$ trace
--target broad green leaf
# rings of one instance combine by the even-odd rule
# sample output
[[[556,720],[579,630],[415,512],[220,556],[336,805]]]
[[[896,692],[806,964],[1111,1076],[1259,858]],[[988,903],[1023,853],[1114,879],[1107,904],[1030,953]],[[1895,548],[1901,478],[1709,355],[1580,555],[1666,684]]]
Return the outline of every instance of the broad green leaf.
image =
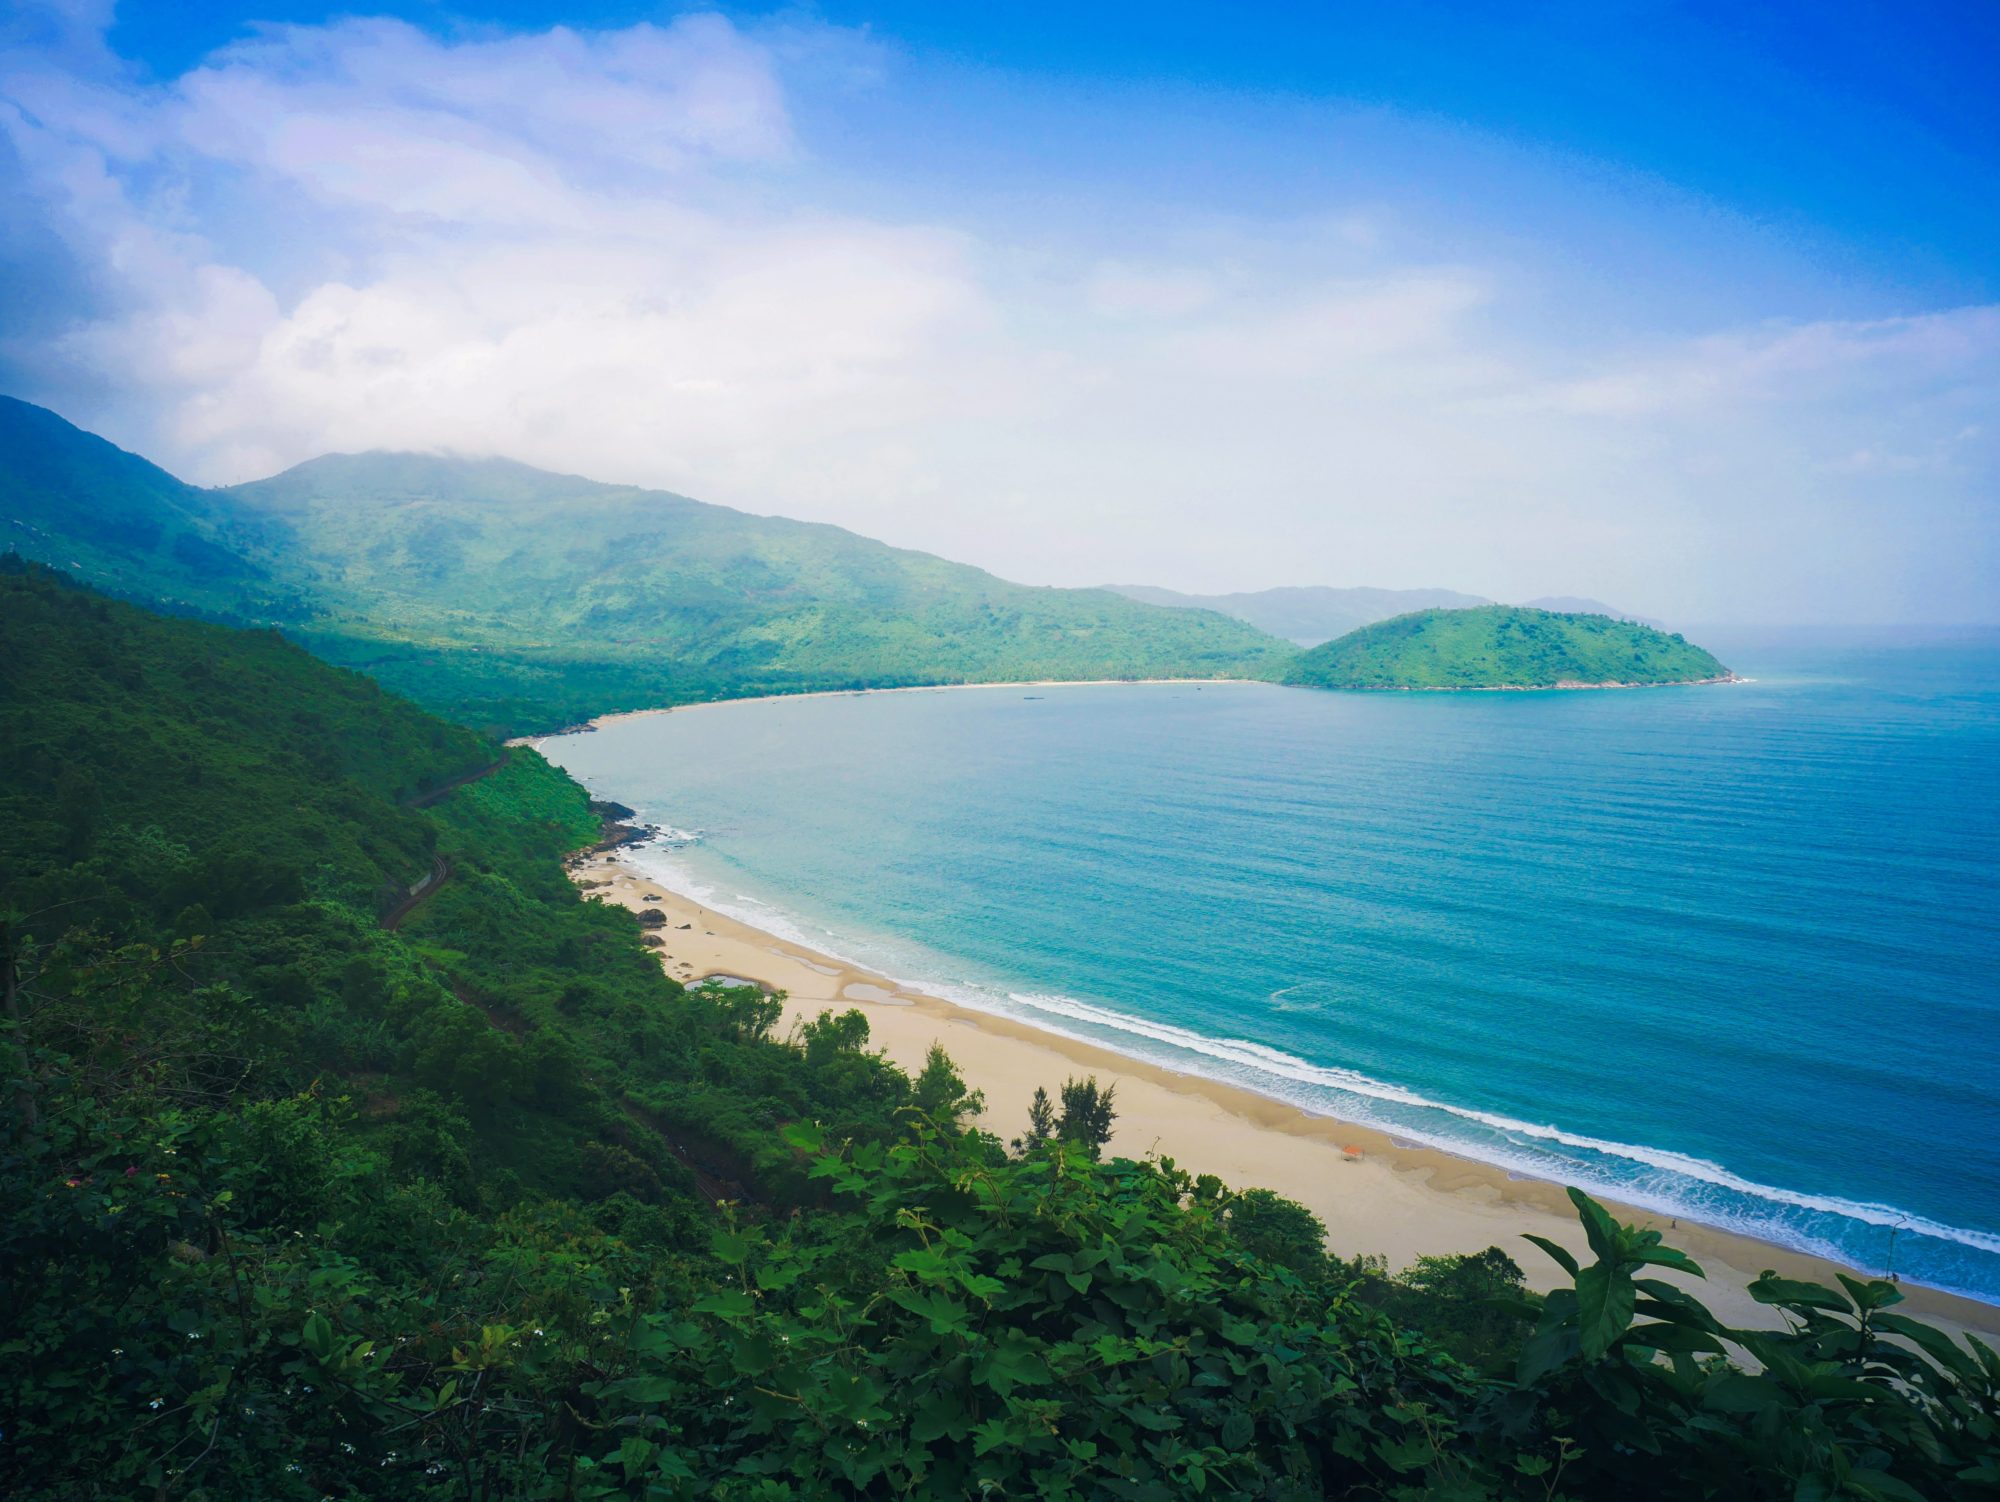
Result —
[[[941,1282],[949,1276],[951,1269],[950,1263],[936,1250],[926,1247],[909,1249],[898,1254],[892,1261],[893,1266],[925,1282]]]
[[[627,1482],[632,1481],[648,1468],[658,1450],[657,1444],[641,1436],[629,1435],[621,1441],[616,1458],[623,1469]]]
[[[1611,1262],[1600,1262],[1581,1271],[1576,1278],[1579,1347],[1584,1359],[1593,1361],[1599,1359],[1628,1327],[1634,1314],[1636,1291],[1629,1273]]]
[[[1975,1360],[1942,1331],[1905,1316],[1893,1314],[1879,1314],[1872,1321],[1874,1328],[1901,1336],[1917,1346],[1939,1364],[1957,1376],[1969,1380],[1976,1380],[1982,1375]]]
[[[780,1135],[787,1144],[798,1151],[809,1153],[819,1153],[824,1147],[824,1131],[817,1122],[793,1122],[780,1128]]]
[[[890,1301],[927,1321],[933,1335],[965,1334],[970,1310],[942,1290],[923,1290],[912,1288],[892,1288],[886,1293]]]
[[[1895,1285],[1885,1280],[1871,1279],[1865,1283],[1844,1273],[1836,1273],[1837,1279],[1847,1290],[1858,1309],[1867,1312],[1888,1308],[1903,1301],[1904,1296]]]
[[[332,1327],[323,1314],[315,1309],[305,1320],[301,1334],[301,1342],[312,1355],[324,1362],[330,1358],[333,1348]]]
[[[1699,1277],[1706,1277],[1702,1268],[1683,1252],[1671,1247],[1662,1245],[1646,1247],[1633,1252],[1633,1259],[1643,1263],[1663,1266]]]
[[[1854,1309],[1843,1296],[1821,1285],[1781,1277],[1772,1271],[1768,1270],[1749,1285],[1749,1292],[1758,1302],[1769,1305],[1813,1308],[1851,1315]]]
[[[983,1456],[996,1449],[1016,1442],[1016,1436],[1007,1422],[998,1418],[981,1423],[974,1431],[974,1455]]]
[[[748,1258],[752,1247],[750,1239],[732,1229],[717,1229],[710,1238],[710,1250],[717,1260],[727,1264],[738,1264]]]
[[[1578,1261],[1567,1249],[1547,1238],[1534,1234],[1527,1234],[1523,1237],[1537,1246],[1560,1265],[1573,1279],[1581,1269]]]
[[[1532,1384],[1545,1374],[1567,1364],[1578,1354],[1577,1334],[1572,1326],[1561,1324],[1538,1330],[1524,1342],[1518,1360],[1518,1380],[1524,1385]]]
[[[1576,1208],[1593,1252],[1602,1261],[1617,1261],[1620,1255],[1622,1239],[1619,1225],[1600,1204],[1581,1190],[1572,1186],[1565,1191]]]
[[[973,1363],[974,1380],[983,1383],[1005,1398],[1017,1387],[1044,1384],[1050,1380],[1050,1368],[1033,1338],[1018,1330],[1008,1330]]]
[[[918,1444],[928,1444],[940,1439],[962,1441],[971,1430],[970,1418],[957,1396],[947,1393],[933,1393],[917,1406],[911,1421],[910,1438]]]
[[[740,1320],[750,1318],[755,1312],[755,1303],[748,1293],[740,1289],[730,1288],[705,1296],[692,1305],[693,1312],[714,1314],[728,1320]]]

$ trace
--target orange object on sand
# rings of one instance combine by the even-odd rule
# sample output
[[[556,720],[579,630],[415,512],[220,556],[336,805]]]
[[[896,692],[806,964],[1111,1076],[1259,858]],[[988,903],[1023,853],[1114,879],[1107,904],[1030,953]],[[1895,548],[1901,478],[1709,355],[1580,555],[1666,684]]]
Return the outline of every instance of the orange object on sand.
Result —
[[[1365,1154],[1361,1147],[1349,1145],[1343,1147],[1342,1151],[1349,1160],[1360,1160]]]

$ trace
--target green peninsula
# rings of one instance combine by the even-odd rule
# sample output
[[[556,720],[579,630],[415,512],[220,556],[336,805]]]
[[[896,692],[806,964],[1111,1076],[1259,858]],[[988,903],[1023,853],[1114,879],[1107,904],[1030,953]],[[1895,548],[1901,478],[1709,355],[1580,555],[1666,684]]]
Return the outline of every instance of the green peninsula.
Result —
[[[1610,616],[1554,613],[1533,608],[1494,605],[1475,608],[1423,610],[1369,625],[1299,655],[1284,679],[1288,684],[1337,689],[1461,690],[1638,686],[1727,680],[1730,671],[1711,654],[1676,635]]]

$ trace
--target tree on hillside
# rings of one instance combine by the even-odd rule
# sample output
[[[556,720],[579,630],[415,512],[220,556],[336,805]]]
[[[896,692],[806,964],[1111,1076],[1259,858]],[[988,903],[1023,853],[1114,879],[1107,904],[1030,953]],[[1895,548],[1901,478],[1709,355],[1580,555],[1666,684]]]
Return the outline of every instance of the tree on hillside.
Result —
[[[1092,1075],[1084,1080],[1066,1079],[1061,1091],[1061,1106],[1056,1135],[1063,1141],[1081,1143],[1095,1159],[1110,1139],[1116,1114],[1114,1107],[1115,1085],[1102,1087]]]
[[[984,1109],[983,1093],[967,1088],[962,1076],[942,1045],[933,1043],[927,1054],[925,1065],[913,1083],[913,1104],[941,1124],[958,1125],[964,1117],[977,1114]]]
[[[1017,1152],[1031,1149],[1051,1140],[1056,1134],[1056,1116],[1054,1107],[1045,1088],[1038,1086],[1031,1101],[1028,1129],[1024,1137],[1014,1139],[1012,1145]]]

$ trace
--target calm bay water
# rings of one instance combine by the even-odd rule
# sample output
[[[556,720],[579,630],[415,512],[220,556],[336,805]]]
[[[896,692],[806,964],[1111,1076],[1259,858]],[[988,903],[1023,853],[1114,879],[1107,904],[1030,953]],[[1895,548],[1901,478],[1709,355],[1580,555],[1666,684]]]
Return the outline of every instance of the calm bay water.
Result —
[[[743,703],[630,721],[543,747],[594,789],[697,838],[641,857],[662,879],[743,917],[958,999],[1513,1168],[1791,1244],[1994,1300],[2000,1286],[2000,633],[1703,637],[1752,684],[1591,694],[1354,695],[1249,685],[1014,688]]]

